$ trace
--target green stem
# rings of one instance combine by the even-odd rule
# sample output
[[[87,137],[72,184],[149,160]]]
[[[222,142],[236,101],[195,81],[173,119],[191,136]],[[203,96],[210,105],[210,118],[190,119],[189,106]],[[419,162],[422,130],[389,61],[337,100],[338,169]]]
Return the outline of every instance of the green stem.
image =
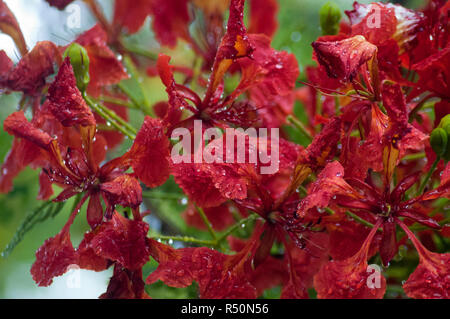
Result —
[[[217,242],[219,243],[225,239],[228,236],[240,227],[242,227],[242,225],[246,225],[247,223],[256,219],[259,217],[257,214],[252,214],[247,217],[237,222],[232,226],[230,227],[223,233],[217,238]]]
[[[196,208],[203,222],[206,226],[210,234],[213,238],[216,243],[218,243],[217,238],[217,236],[211,224],[204,211],[201,207],[197,206],[196,207]]]
[[[108,96],[103,96],[103,95],[98,98],[97,102],[103,102],[110,103],[122,106],[129,108],[133,108],[136,109],[138,108],[135,104],[131,103],[129,103],[119,98],[112,97]]]
[[[301,121],[291,115],[288,115],[286,119],[292,124],[304,135],[311,141],[313,140],[313,138],[304,125]]]
[[[198,239],[193,237],[185,236],[173,236],[159,235],[160,234],[153,236],[149,238],[155,239],[166,240],[170,240],[182,242],[193,243],[203,245],[215,246],[216,245],[216,241]]]
[[[109,123],[118,130],[132,140],[136,139],[135,138],[135,134],[134,136],[133,132],[129,132],[128,130],[118,123],[108,114],[96,103],[89,98],[85,93],[84,97],[88,105],[97,113]]]
[[[422,194],[425,187],[433,173],[437,166],[440,160],[440,156],[437,156],[436,160],[433,163],[425,178],[419,188],[417,195],[418,196]]]
[[[373,224],[361,218],[355,214],[349,211],[346,211],[346,215],[350,217],[354,220],[361,224],[366,226],[370,228],[373,228],[374,226]]]
[[[135,134],[137,133],[137,130],[133,127],[116,113],[105,106],[99,103],[96,104],[104,111],[104,112],[118,123],[125,127],[128,130],[132,133]]]
[[[410,160],[414,160],[424,158],[426,157],[426,154],[423,152],[420,153],[410,154],[403,157],[402,160],[408,161]]]

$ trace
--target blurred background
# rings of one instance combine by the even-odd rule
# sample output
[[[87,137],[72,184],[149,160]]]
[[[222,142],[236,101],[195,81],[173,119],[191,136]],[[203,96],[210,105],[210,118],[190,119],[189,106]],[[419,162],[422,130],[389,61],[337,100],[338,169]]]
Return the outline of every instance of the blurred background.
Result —
[[[112,269],[99,273],[87,271],[72,271],[60,277],[55,278],[54,283],[49,287],[38,287],[32,279],[29,271],[34,259],[35,252],[47,238],[54,236],[63,226],[69,214],[72,203],[69,199],[62,210],[56,217],[46,219],[28,232],[9,256],[0,259],[0,298],[96,298],[105,291]],[[72,41],[77,35],[90,28],[95,24],[95,19],[82,1],[76,1],[63,11],[50,7],[44,0],[4,0],[16,17],[19,23],[29,48],[33,47],[37,41],[50,40],[59,45],[65,45]],[[272,44],[275,49],[288,51],[296,54],[301,74],[307,65],[312,64],[311,56],[312,50],[310,45],[321,33],[318,20],[318,11],[327,0],[279,0],[280,8],[278,14],[279,27]],[[40,203],[35,200],[38,192],[38,171],[27,169],[16,178],[13,191],[8,194],[0,194],[0,252],[4,249],[13,237],[17,229],[27,215],[31,213]],[[146,205],[159,212],[148,220],[154,229],[160,229],[161,221],[168,220],[180,231],[188,234],[196,231],[187,227],[179,215],[185,207],[187,200],[181,197],[161,198],[154,201],[147,200]],[[180,289],[172,289],[157,283],[147,291],[153,298],[177,298],[194,297],[192,288]],[[0,98],[0,123],[10,114],[15,111],[21,94],[2,94]],[[140,32],[132,39],[143,48],[156,52],[160,50],[147,23]],[[145,93],[151,103],[164,99],[165,93],[158,79],[144,79],[143,86],[148,88]],[[0,33],[0,50],[5,50],[8,56],[17,63],[19,56],[11,38]],[[82,215],[76,220],[71,232],[74,246],[78,244],[87,228],[86,218]],[[0,134],[0,159],[5,158],[13,139],[1,129]],[[107,17],[112,18],[113,0],[101,0],[101,4]],[[418,0],[394,1],[410,8],[419,7],[424,1]],[[353,0],[335,0],[342,10],[351,10]],[[175,51],[177,55],[190,55],[187,48],[182,42]],[[129,116],[138,128],[143,117],[138,112]],[[71,15],[79,9],[81,19],[77,21],[71,20]],[[170,193],[177,192],[176,186],[170,182],[162,188],[171,188]],[[129,147],[129,141],[125,141],[117,153]],[[150,263],[143,271],[149,272],[156,266]],[[364,4],[372,1],[359,1]],[[270,292],[266,297],[271,297]]]

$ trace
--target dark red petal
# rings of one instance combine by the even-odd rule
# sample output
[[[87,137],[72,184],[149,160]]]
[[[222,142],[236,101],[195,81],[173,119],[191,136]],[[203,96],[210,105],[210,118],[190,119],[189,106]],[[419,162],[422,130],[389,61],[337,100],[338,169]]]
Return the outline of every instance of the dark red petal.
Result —
[[[130,163],[137,177],[148,187],[155,187],[164,183],[169,176],[169,151],[170,143],[164,132],[164,127],[161,120],[146,116],[143,124],[137,135],[132,147],[126,156],[131,161]]]
[[[18,23],[14,15],[10,10],[7,5],[3,0],[0,0],[0,31],[9,35],[13,40],[20,52],[23,57],[28,51],[24,38]]]
[[[401,216],[406,217],[412,220],[432,228],[436,229],[440,229],[441,227],[440,225],[434,218],[430,217],[423,213],[421,213],[419,209],[415,210],[414,208],[412,209],[406,209],[398,212],[398,215]]]
[[[31,51],[22,57],[18,64],[11,70],[7,80],[0,84],[1,85],[11,90],[18,91],[23,91],[25,94],[32,95],[38,94],[40,90],[45,84],[45,78],[54,72],[53,64],[56,62],[60,63],[61,59],[59,51],[54,43],[47,41],[43,41],[37,43]]]
[[[156,0],[151,2],[150,6],[151,6],[153,20],[152,23],[156,38],[162,45],[166,45],[173,48],[176,44],[178,38],[189,39],[189,33],[188,29],[190,18],[188,10],[188,0]]]
[[[64,10],[66,6],[70,4],[70,3],[74,1],[75,0],[44,0],[50,4],[48,5],[58,8],[60,10]]]
[[[327,164],[327,165],[319,175],[318,178],[308,190],[308,195],[299,203],[297,214],[301,217],[306,216],[308,210],[315,207],[320,208],[327,207],[331,199],[336,196],[339,195],[345,196],[354,199],[358,199],[362,197],[343,179],[344,169],[338,161]]]
[[[87,210],[87,218],[88,224],[92,227],[90,228],[94,228],[102,222],[103,218],[103,208],[101,203],[100,194],[99,192],[95,192],[91,194],[88,205]]]
[[[450,97],[450,85],[448,80],[450,77],[450,69],[447,67],[450,63],[450,42],[446,47],[422,60],[411,67],[419,73],[420,78],[417,86],[420,92],[427,90],[433,92],[439,96],[449,99]]]
[[[272,49],[270,45],[271,41],[269,37],[261,34],[252,34],[248,36],[248,40],[253,50],[251,58],[243,58],[239,60],[242,74],[240,83],[236,89],[232,94],[236,96],[249,88],[261,90],[266,96],[284,96],[292,92],[295,87],[295,83],[299,74],[297,61],[294,55],[283,51],[279,51]]]
[[[379,221],[373,228],[359,251],[353,256],[345,260],[331,261],[321,268],[319,272],[314,278],[314,286],[317,292],[318,298],[325,299],[381,299],[384,295],[386,287],[386,279],[380,274],[380,284],[377,288],[375,280],[374,287],[370,288],[368,284],[369,276],[376,274],[367,271],[368,264],[367,262],[370,244],[381,222]]]
[[[117,28],[125,27],[128,33],[131,34],[136,33],[143,25],[145,20],[151,11],[151,1],[145,0],[136,0],[132,2],[125,0],[116,0],[114,5],[114,9],[113,26]]]
[[[4,124],[4,130],[10,134],[27,140],[40,147],[49,151],[50,145],[53,141],[52,137],[40,129],[36,127],[25,118],[23,111],[18,111],[11,114],[5,119]]]
[[[390,261],[396,254],[398,250],[397,248],[396,233],[396,222],[391,218],[389,218],[383,222],[383,232],[381,242],[380,241],[379,253],[383,263],[386,267]]]
[[[365,5],[354,2],[354,11],[346,11],[346,13],[349,17],[352,25],[352,35],[362,35],[370,42],[376,45],[378,45],[391,38],[392,38],[396,30],[397,25],[397,21],[394,8],[391,6],[386,6],[381,3],[376,3]],[[380,23],[375,26],[374,23]]]
[[[0,182],[0,192],[4,193],[8,192],[12,189],[13,185],[13,180],[27,165],[36,160],[39,160],[42,156],[41,149],[36,145],[26,140],[15,138],[12,145],[3,162],[1,167]]]
[[[181,92],[178,91],[173,75],[172,67],[173,66],[169,65],[170,57],[163,54],[159,54],[157,62],[157,69],[162,82],[166,87],[166,91],[169,97],[168,106],[164,115],[163,120],[166,125],[173,125],[179,122],[181,115],[182,109],[187,109],[195,111],[187,102]],[[199,103],[199,97],[197,103]]]
[[[55,80],[49,88],[47,97],[50,102],[49,107],[54,116],[65,126],[72,126],[76,125],[87,126],[95,126],[96,122],[93,114],[83,98],[77,87],[73,69],[70,63],[70,58],[66,57],[60,68]]]
[[[95,236],[91,241],[90,245],[98,256],[118,262],[122,266],[131,270],[136,270],[143,266],[148,261],[150,252],[147,241],[148,224],[141,221],[127,219],[115,212],[112,219],[102,224],[96,232]]]
[[[77,263],[77,260],[75,251],[70,240],[70,236],[69,232],[64,230],[54,237],[47,239],[41,247],[36,251],[36,260],[31,269],[31,274],[35,282],[40,286],[49,286],[52,282],[54,277],[59,276],[65,273],[70,265]]]
[[[39,185],[40,185],[37,199],[40,200],[47,200],[53,195],[52,182],[49,177],[47,173],[43,170],[39,173]]]
[[[270,37],[275,33],[278,27],[277,17],[278,9],[278,4],[276,0],[250,0],[250,20],[249,33],[262,33]]]
[[[194,280],[198,282],[200,293],[200,298],[230,299],[237,298],[256,298],[256,289],[251,285],[247,276],[250,264],[250,260],[248,254],[248,249],[245,249],[240,253],[233,255],[226,255],[211,249],[205,247],[195,248],[185,248],[176,250],[168,246],[152,241],[151,245],[152,249],[152,256],[159,264],[157,269],[147,277],[146,283],[150,284],[158,280],[162,280],[166,284],[173,287],[185,287],[190,285]]]
[[[218,206],[225,202],[226,198],[221,193],[214,185],[214,183],[208,171],[204,167],[205,164],[185,163],[181,163],[177,164],[173,164],[173,174],[176,182],[190,198],[200,206],[203,207],[213,207]]]
[[[404,223],[398,220],[398,222],[413,243],[419,254],[420,259],[419,264],[415,270],[410,276],[403,286],[404,291],[410,298],[425,299],[450,299],[450,274],[449,270],[450,260],[450,253],[446,253],[440,254],[432,252],[426,249],[408,228]]]
[[[225,73],[235,59],[250,56],[254,49],[248,39],[245,26],[243,22],[244,8],[244,0],[231,0],[230,7],[230,13],[227,25],[226,33],[222,39],[216,54],[211,75],[210,76],[207,91],[204,99],[208,104],[215,94],[217,89],[222,82]]]
[[[340,79],[344,81],[351,81],[356,75],[360,69],[360,67],[371,60],[376,55],[377,47],[365,40],[363,36],[358,36],[338,41],[316,41],[312,43],[315,53],[320,64],[324,66],[329,76],[331,77]]]
[[[327,160],[333,156],[336,151],[338,142],[340,138],[341,122],[340,117],[335,117],[330,120],[323,128],[319,134],[315,136],[311,144],[307,147],[306,152],[307,155],[306,158],[300,161],[310,166],[315,169],[318,167],[322,167],[326,165]]]
[[[132,176],[125,174],[119,176],[113,180],[109,182],[103,183],[100,186],[100,188],[106,195],[110,204],[121,205],[126,207],[137,208],[141,204],[142,200],[142,190],[140,185],[137,179]]]
[[[352,35],[361,34],[370,42],[378,45],[391,38],[396,40],[402,51],[409,48],[416,37],[418,32],[418,28],[424,17],[422,12],[407,9],[399,5],[388,3],[383,3],[379,2],[370,4],[362,4],[355,2],[353,6],[354,10],[345,12],[349,17],[352,27]],[[375,26],[374,23],[380,23]]]
[[[366,227],[353,221],[350,221],[344,216],[335,222],[330,222],[326,224],[326,229],[330,236],[330,254],[333,260],[344,260],[356,254],[369,234],[369,229]]]
[[[4,86],[4,84],[3,84],[7,79],[10,71],[13,69],[14,65],[13,61],[8,57],[4,50],[0,50],[0,86]]]
[[[439,198],[441,197],[446,198],[450,198],[450,163],[447,163],[445,168],[443,172],[442,172],[440,185],[436,188],[432,190],[425,193],[422,197],[423,200],[429,200]]]
[[[77,259],[77,263],[80,268],[89,270],[98,271],[102,271],[108,268],[109,264],[108,260],[96,254],[94,250],[91,245],[91,241],[96,235],[95,231],[91,231],[84,234],[83,240],[81,242],[76,251]]]
[[[150,298],[145,291],[145,285],[142,279],[142,269],[136,270],[122,269],[119,265],[115,265],[113,275],[109,282],[108,287],[106,292],[99,297],[101,299],[146,299]]]

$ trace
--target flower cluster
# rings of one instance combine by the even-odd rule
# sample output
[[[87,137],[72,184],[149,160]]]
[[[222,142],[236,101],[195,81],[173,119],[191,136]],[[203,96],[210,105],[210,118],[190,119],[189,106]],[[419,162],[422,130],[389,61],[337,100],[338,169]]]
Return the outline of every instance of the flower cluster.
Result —
[[[448,247],[448,202],[450,190],[450,3],[443,0],[431,0],[421,12],[390,3],[355,4],[342,20],[339,9],[329,4],[321,10],[322,36],[312,43],[315,66],[305,69],[307,82],[300,86],[297,60],[293,54],[273,49],[270,42],[277,29],[277,0],[249,0],[248,27],[244,23],[244,0],[216,1],[163,0],[115,1],[113,21],[106,19],[95,0],[85,1],[99,23],[62,48],[49,41],[38,42],[29,52],[15,17],[4,2],[0,0],[0,30],[11,36],[22,56],[17,66],[0,50],[0,88],[4,93],[23,92],[19,109],[4,120],[3,129],[15,138],[1,169],[0,192],[12,191],[14,178],[27,166],[40,170],[38,200],[60,202],[73,198],[75,206],[63,229],[40,247],[30,273],[38,286],[48,286],[73,265],[98,272],[113,267],[113,275],[102,298],[148,298],[149,285],[159,280],[172,287],[187,287],[197,282],[199,298],[256,298],[272,287],[281,287],[281,298],[307,298],[316,294],[318,298],[383,298],[389,285],[401,285],[379,271],[368,271],[369,263],[379,261],[385,271],[405,246],[416,249],[420,262],[402,285],[408,298],[450,298],[450,253],[440,252],[432,238],[437,237]],[[228,128],[280,128],[280,137],[276,147],[265,145],[278,154],[279,170],[262,175],[263,161],[179,162],[170,157],[174,147],[171,133],[180,127],[191,131],[200,119],[204,131],[213,127],[226,133],[209,142],[227,146]],[[210,239],[162,235],[150,236],[143,194],[173,180],[189,199],[183,217],[188,225],[209,233]],[[195,55],[194,62],[183,65],[172,64],[169,55],[134,49],[125,39],[142,28],[149,15],[154,36],[162,48],[176,48],[183,41]],[[149,106],[132,84],[151,92],[154,88],[142,87],[134,74],[143,70],[150,77],[159,77],[169,98]],[[75,218],[85,212],[90,228],[77,248],[72,243],[69,232]],[[241,136],[249,146],[245,156],[251,157],[262,140],[244,131]],[[129,122],[129,108],[146,116],[138,131]],[[113,158],[112,151],[125,139],[132,139],[132,145],[123,155]],[[308,121],[299,121],[294,112],[294,104],[302,103]],[[144,279],[143,268],[152,259],[157,267]],[[72,1],[46,1],[52,6],[63,9]],[[299,146],[286,126],[308,142]],[[183,242],[181,249],[165,243],[167,239]],[[240,225],[247,225],[246,235],[237,236]],[[60,191],[55,197],[53,186]]]

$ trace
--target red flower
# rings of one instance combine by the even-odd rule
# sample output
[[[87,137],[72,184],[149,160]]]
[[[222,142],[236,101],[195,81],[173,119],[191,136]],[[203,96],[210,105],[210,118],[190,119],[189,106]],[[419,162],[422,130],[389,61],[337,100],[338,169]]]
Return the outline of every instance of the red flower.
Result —
[[[23,35],[21,31],[18,23],[15,17],[6,4],[3,0],[0,0],[0,31],[9,35],[12,39],[22,55],[25,55],[28,51]]]
[[[22,91],[28,95],[38,95],[45,84],[46,77],[54,73],[53,65],[56,61],[60,65],[61,57],[54,43],[47,41],[37,42],[35,47],[31,51],[24,55],[17,65],[11,69],[11,62],[7,62],[7,57],[3,55],[2,64],[6,63],[9,67],[5,67],[0,77],[0,88],[3,88],[14,91]]]
[[[369,254],[369,248],[373,238],[381,222],[380,220],[374,227],[363,244],[360,250],[353,256],[347,259],[338,261],[331,261],[323,266],[319,272],[314,278],[314,286],[318,293],[318,298],[355,299],[381,299],[384,295],[386,287],[386,281],[384,277],[379,274],[380,278],[380,282],[378,288],[374,282],[374,287],[370,287],[368,283],[370,272],[367,271],[368,266],[367,261]]]
[[[376,58],[377,47],[365,40],[363,36],[358,35],[351,38],[338,41],[315,41],[312,45],[316,54],[319,63],[325,67],[327,72],[330,77],[340,79],[344,81],[352,81],[360,70],[360,68],[368,63],[368,67],[370,70],[375,56]]]

